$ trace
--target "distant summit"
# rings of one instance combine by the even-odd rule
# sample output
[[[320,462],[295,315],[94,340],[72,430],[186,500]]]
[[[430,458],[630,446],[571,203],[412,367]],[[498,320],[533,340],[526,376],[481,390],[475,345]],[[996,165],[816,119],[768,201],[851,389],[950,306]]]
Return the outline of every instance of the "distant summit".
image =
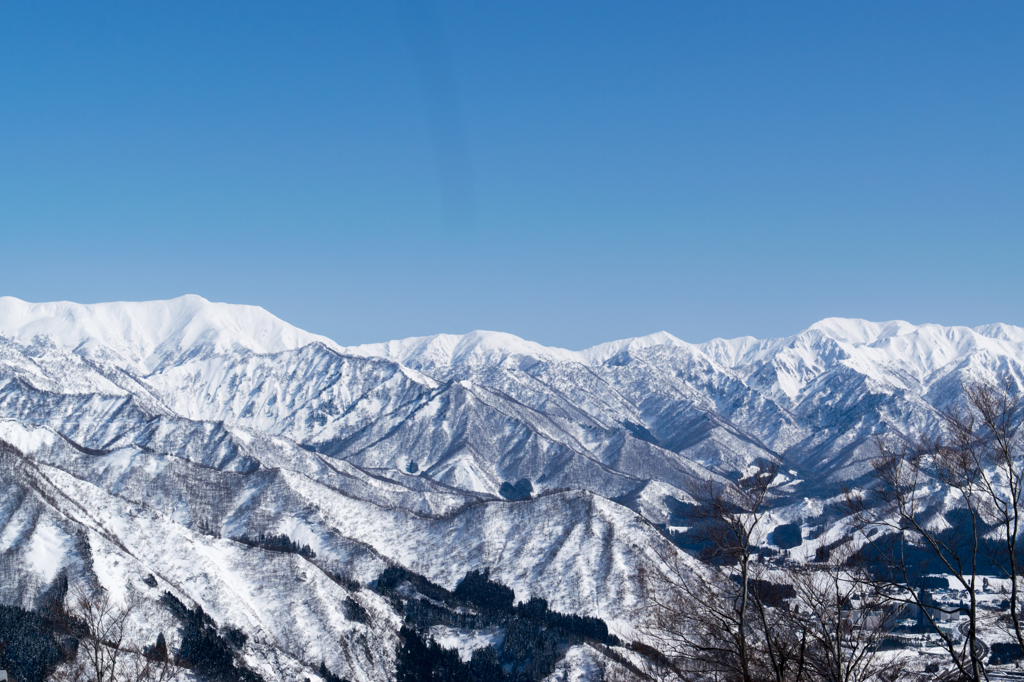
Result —
[[[644,598],[635,577],[644,558],[673,551],[670,541],[684,526],[693,480],[736,480],[767,462],[778,466],[776,497],[764,529],[793,556],[812,558],[826,552],[843,517],[834,501],[844,488],[868,486],[877,437],[939,432],[942,410],[960,398],[964,382],[1000,380],[1024,388],[1024,330],[1001,323],[972,328],[828,318],[790,337],[760,340],[750,337],[691,344],[663,332],[577,351],[552,348],[499,332],[429,336],[347,348],[296,328],[257,307],[232,305],[187,296],[167,301],[81,305],[0,299],[0,545],[0,604],[34,609],[49,585],[85,580],[118,595],[129,589],[142,600],[139,627],[150,644],[163,632],[167,651],[181,648],[182,622],[189,619],[232,660],[234,646],[267,682],[316,676],[385,682],[395,663],[405,618],[392,599],[367,588],[387,570],[397,571],[442,602],[467,574],[487,576],[540,614],[554,613],[566,623],[602,618],[613,634],[632,631],[631,608]],[[470,636],[440,625],[433,635],[460,647],[502,646],[489,628]]]
[[[151,370],[167,358],[201,347],[213,352],[223,352],[238,349],[264,354],[291,350],[316,341],[336,347],[329,339],[306,332],[286,323],[259,307],[211,302],[194,294],[164,301],[79,304],[70,302],[28,303],[12,297],[0,297],[0,335],[26,346],[38,337],[47,339],[56,345],[85,353],[93,350],[115,355],[129,362]]]

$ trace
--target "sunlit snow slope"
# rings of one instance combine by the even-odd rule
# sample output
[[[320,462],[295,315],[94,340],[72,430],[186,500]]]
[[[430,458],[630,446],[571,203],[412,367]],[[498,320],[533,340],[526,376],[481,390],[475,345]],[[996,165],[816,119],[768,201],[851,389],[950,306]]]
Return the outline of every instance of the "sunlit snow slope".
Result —
[[[468,570],[487,568],[521,598],[540,595],[561,611],[599,616],[624,629],[639,596],[633,577],[639,560],[665,542],[654,525],[669,521],[669,504],[694,476],[732,477],[760,458],[782,462],[795,510],[813,508],[844,484],[865,477],[874,435],[935,429],[939,411],[955,397],[963,380],[1023,377],[1024,329],[1003,325],[969,328],[827,319],[789,338],[716,340],[692,345],[665,333],[612,342],[582,351],[549,348],[506,334],[477,331],[346,348],[291,326],[258,308],[223,304],[188,295],[171,301],[85,305],[0,299],[0,455],[4,476],[0,500],[0,600],[31,606],[60,569],[115,590],[138,590],[150,604],[137,624],[143,637],[175,629],[156,599],[165,590],[254,636],[246,654],[267,679],[312,678],[320,660],[351,680],[389,679],[400,617],[366,586],[391,562],[408,567],[451,589]],[[282,533],[316,551],[316,560],[251,548],[231,538]],[[347,620],[341,603],[352,597],[374,615],[372,626]],[[525,479],[533,486],[532,500],[503,500],[501,487]],[[152,572],[156,589],[140,581]]]

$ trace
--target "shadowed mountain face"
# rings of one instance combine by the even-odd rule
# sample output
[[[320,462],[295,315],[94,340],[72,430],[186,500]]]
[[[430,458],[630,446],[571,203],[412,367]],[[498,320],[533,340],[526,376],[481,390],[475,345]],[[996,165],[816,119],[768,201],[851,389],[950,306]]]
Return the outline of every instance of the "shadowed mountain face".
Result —
[[[428,337],[350,348],[296,329],[261,310],[186,297],[163,303],[33,304],[0,297],[0,439],[4,445],[5,486],[0,499],[0,600],[28,607],[60,568],[119,590],[152,572],[160,583],[140,624],[147,641],[174,625],[157,605],[160,589],[201,606],[216,618],[262,634],[249,653],[254,665],[292,677],[322,659],[350,679],[386,679],[401,619],[378,596],[330,580],[328,573],[368,583],[390,562],[410,568],[451,589],[466,571],[487,568],[521,598],[540,596],[562,611],[598,616],[615,625],[638,598],[630,573],[640,556],[664,541],[649,522],[664,523],[691,477],[735,477],[760,459],[779,461],[787,475],[793,517],[820,506],[841,485],[866,475],[874,435],[934,430],[941,409],[957,398],[963,381],[1024,377],[1024,330],[999,324],[975,329],[831,319],[789,338],[717,340],[693,346],[664,333],[575,351],[547,348],[500,332]],[[316,552],[316,563],[230,541],[262,534],[286,537]],[[379,616],[377,631],[346,620],[340,605],[349,597]],[[266,559],[272,577],[265,580],[257,565]],[[507,501],[500,491],[525,490]],[[272,615],[267,603],[289,615]]]
[[[88,449],[109,449],[126,440],[144,446],[172,421],[193,432],[185,440],[198,444],[195,428],[182,422],[217,422],[224,428],[283,438],[307,449],[368,468],[405,471],[410,463],[431,480],[471,493],[496,494],[502,482],[527,478],[545,489],[570,486],[614,498],[651,478],[676,485],[704,467],[723,475],[736,474],[758,458],[778,459],[830,482],[862,475],[866,445],[874,434],[934,428],[937,411],[957,396],[961,381],[1008,374],[1019,379],[1024,358],[1024,330],[1000,324],[974,329],[830,319],[790,338],[759,341],[747,338],[690,345],[664,333],[611,343],[580,352],[546,348],[506,334],[478,332],[462,336],[445,335],[348,348],[298,330],[256,308],[209,303],[195,296],[165,302],[96,305],[32,304],[0,298],[0,416],[50,427]],[[222,466],[208,442],[196,448],[199,460]]]

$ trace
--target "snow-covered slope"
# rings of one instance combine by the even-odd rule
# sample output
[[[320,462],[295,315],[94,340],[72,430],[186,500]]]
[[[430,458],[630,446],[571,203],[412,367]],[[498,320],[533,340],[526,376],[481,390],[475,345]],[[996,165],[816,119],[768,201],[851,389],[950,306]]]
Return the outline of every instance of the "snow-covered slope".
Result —
[[[523,598],[542,595],[557,609],[621,621],[639,596],[630,577],[642,556],[663,541],[653,525],[669,522],[671,498],[681,500],[692,477],[731,477],[759,459],[780,461],[792,479],[792,504],[810,508],[866,473],[874,435],[932,429],[965,380],[1024,379],[1024,329],[996,323],[976,329],[828,318],[789,338],[759,340],[749,337],[689,344],[664,332],[575,351],[551,348],[495,331],[433,336],[348,348],[292,327],[259,308],[215,303],[188,296],[164,302],[81,305],[70,303],[32,304],[0,297],[0,440],[5,444],[5,484],[0,497],[0,600],[31,605],[60,567],[112,587],[129,583],[149,595],[133,576],[153,573],[176,596],[257,634],[248,657],[272,678],[307,676],[321,658],[352,679],[385,679],[393,662],[397,616],[375,594],[332,581],[330,573],[368,583],[389,563],[404,565],[450,588],[469,570],[486,568]],[[316,563],[291,555],[265,559],[231,538],[282,533],[317,552]],[[379,632],[346,620],[336,604],[350,596],[378,615]],[[526,478],[535,497],[513,503],[499,493]],[[158,625],[164,617],[153,592],[149,614]]]
[[[195,295],[164,302],[81,305],[69,303],[31,304],[0,298],[0,415],[49,426],[87,448],[104,449],[130,438],[146,443],[150,420],[216,422],[226,428],[284,438],[299,446],[383,472],[403,470],[413,464],[436,482],[472,493],[495,494],[503,482],[527,478],[540,488],[577,487],[613,498],[651,479],[678,486],[687,475],[707,468],[727,476],[758,458],[782,459],[835,480],[863,475],[867,443],[877,433],[934,428],[937,412],[956,396],[962,380],[1008,376],[1020,378],[1024,353],[1024,330],[1004,325],[970,328],[828,318],[789,338],[759,340],[748,337],[691,345],[665,333],[607,343],[580,352],[548,347],[492,331],[424,337],[349,348],[298,330],[257,308],[210,303]],[[212,462],[210,448],[202,444],[200,459]]]
[[[259,354],[279,353],[317,342],[334,347],[329,339],[305,332],[282,321],[259,307],[210,302],[198,296],[187,295],[167,301],[105,303],[86,305],[69,302],[29,303],[10,297],[0,297],[0,335],[22,346],[30,346],[38,342],[51,344],[86,357],[129,363],[145,371],[152,371],[164,361],[204,352],[211,354],[244,351]]]
[[[545,348],[503,333],[477,332],[461,336],[444,335],[345,349],[344,353],[387,358],[421,370],[438,380],[461,380],[498,390],[550,416],[568,414],[563,399],[584,416],[571,418],[577,423],[593,422],[614,429],[620,427],[658,447],[728,475],[756,457],[781,458],[824,474],[829,481],[862,476],[873,435],[935,428],[938,412],[957,396],[962,382],[1007,377],[1020,381],[1024,359],[1024,330],[1001,324],[973,328],[828,318],[791,337],[762,340],[746,337],[691,345],[665,333],[607,343],[580,352]]]

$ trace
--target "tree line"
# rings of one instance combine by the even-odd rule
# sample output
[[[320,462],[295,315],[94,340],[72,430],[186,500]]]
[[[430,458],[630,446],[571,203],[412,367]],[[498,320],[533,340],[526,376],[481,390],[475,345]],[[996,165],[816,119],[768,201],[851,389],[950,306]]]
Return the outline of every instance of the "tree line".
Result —
[[[308,544],[300,545],[285,534],[267,534],[261,533],[254,537],[244,535],[231,538],[237,542],[252,547],[257,547],[271,551],[296,554],[307,559],[314,559],[317,555]]]
[[[468,572],[454,590],[450,591],[407,569],[394,566],[386,569],[377,580],[375,588],[404,618],[396,660],[398,682],[444,681],[449,682],[534,682],[550,675],[569,647],[586,641],[608,645],[620,643],[609,631],[605,622],[597,618],[562,613],[550,609],[546,600],[536,597],[517,603],[512,589],[492,579],[488,570]],[[469,661],[462,661],[457,651],[443,648],[431,638],[430,629],[438,625],[471,630],[500,629],[503,635],[498,646],[485,646],[474,651]]]

